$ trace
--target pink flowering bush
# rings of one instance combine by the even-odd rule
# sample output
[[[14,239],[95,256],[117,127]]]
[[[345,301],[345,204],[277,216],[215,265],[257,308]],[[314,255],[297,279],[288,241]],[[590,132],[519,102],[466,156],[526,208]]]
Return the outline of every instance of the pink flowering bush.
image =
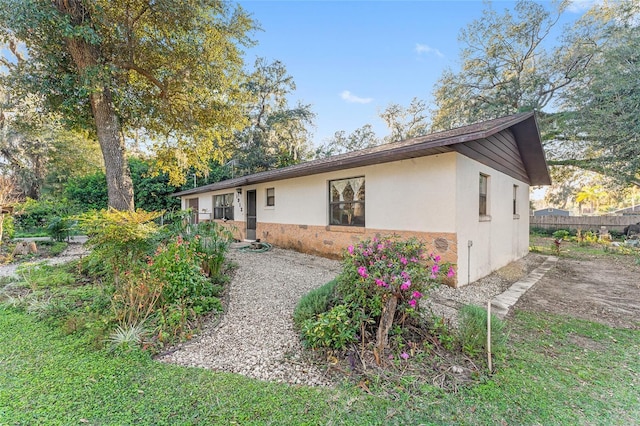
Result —
[[[388,346],[388,336],[391,329],[397,330],[420,322],[420,300],[426,297],[430,288],[447,276],[452,277],[455,270],[448,264],[442,263],[440,257],[426,252],[424,244],[414,238],[403,240],[395,236],[369,239],[348,247],[344,254],[343,270],[337,279],[336,291],[336,301],[331,309],[340,308],[351,326],[348,330],[341,330],[340,339],[340,348],[344,348],[347,341],[375,342],[380,352]],[[335,349],[340,349],[331,344],[331,329],[323,325],[322,321],[327,319],[321,316],[307,320],[303,327],[303,339],[308,342],[313,342],[315,347],[323,346]]]
[[[380,316],[385,300],[392,296],[398,300],[397,309],[400,317],[415,316],[419,309],[419,300],[425,296],[430,288],[441,280],[445,275],[452,276],[454,272],[450,265],[442,263],[440,256],[427,253],[423,243],[414,238],[403,240],[396,237],[385,237],[366,240],[349,247],[345,253],[342,272],[339,278],[338,291],[346,303],[353,304],[363,310],[368,318],[375,320]]]

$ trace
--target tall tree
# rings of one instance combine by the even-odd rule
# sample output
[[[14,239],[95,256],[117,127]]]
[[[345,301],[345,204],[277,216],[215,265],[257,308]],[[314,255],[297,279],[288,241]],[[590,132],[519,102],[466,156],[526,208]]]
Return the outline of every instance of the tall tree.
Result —
[[[24,196],[37,200],[43,192],[59,192],[68,178],[94,172],[103,168],[99,146],[94,139],[87,137],[86,132],[66,130],[61,124],[59,116],[41,111],[39,100],[31,96],[16,104],[7,99],[0,106],[0,168],[5,173],[11,174],[14,178],[17,186]]]
[[[565,111],[564,154],[552,163],[562,165],[571,165],[598,172],[614,178],[623,183],[640,186],[640,78],[640,4],[634,1],[619,1],[594,7],[577,23],[573,31],[574,37],[593,40],[593,59],[586,74],[563,93],[561,105]]]
[[[133,186],[125,156],[124,129],[144,128],[157,143],[160,167],[169,172],[172,182],[184,182],[184,172],[190,165],[205,172],[211,153],[220,152],[220,144],[233,130],[243,125],[242,105],[244,98],[240,85],[243,79],[241,45],[251,44],[246,35],[254,26],[243,10],[220,0],[189,0],[178,2],[171,0],[5,0],[0,13],[0,35],[15,53],[15,61],[2,61],[10,71],[7,81],[17,96],[26,91],[42,94],[48,107],[64,114],[69,124],[93,131],[99,141],[105,164],[110,206],[120,209],[134,208]],[[28,55],[22,54],[18,41],[23,41]]]
[[[398,104],[392,104],[382,111],[379,115],[385,122],[390,131],[390,135],[385,138],[385,142],[394,142],[428,134],[429,126],[427,118],[427,108],[425,102],[417,98],[413,98],[408,107],[403,107]]]
[[[347,135],[344,130],[335,132],[333,137],[320,147],[316,149],[316,158],[322,158],[372,147],[379,145],[382,141],[376,135],[371,124],[366,124]]]
[[[588,65],[590,58],[589,52],[578,42],[555,48],[552,52],[547,51],[544,44],[568,2],[563,0],[553,14],[541,4],[528,0],[519,0],[514,9],[515,14],[506,9],[501,15],[489,5],[483,12],[482,17],[472,22],[460,33],[459,40],[464,46],[460,52],[461,66],[458,72],[447,70],[436,84],[434,94],[436,107],[433,118],[433,129],[442,130],[524,111],[543,110],[560,90],[572,82]]]
[[[258,58],[255,63],[255,69],[244,86],[251,98],[247,105],[247,118],[249,125],[234,134],[233,139],[240,149],[234,156],[243,173],[252,173],[285,166],[297,163],[308,158],[310,154],[309,147],[311,134],[308,127],[312,125],[315,116],[310,107],[299,102],[293,107],[289,106],[287,98],[296,88],[293,78],[288,74],[285,66],[280,61],[268,62],[263,58]]]

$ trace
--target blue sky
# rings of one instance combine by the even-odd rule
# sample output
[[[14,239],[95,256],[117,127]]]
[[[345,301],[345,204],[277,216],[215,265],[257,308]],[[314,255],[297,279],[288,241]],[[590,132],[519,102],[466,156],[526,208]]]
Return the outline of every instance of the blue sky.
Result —
[[[386,135],[386,127],[377,114],[392,102],[406,107],[415,96],[430,103],[432,88],[446,67],[457,68],[460,45],[458,39],[459,31],[472,21],[480,17],[485,6],[482,1],[292,1],[246,0],[239,4],[259,22],[263,30],[254,34],[259,45],[248,50],[246,59],[250,65],[256,57],[282,61],[298,86],[296,92],[291,98],[292,104],[298,100],[311,105],[316,115],[314,137],[315,145],[320,144],[339,130],[351,131],[370,122],[380,137]],[[591,0],[579,1],[563,19],[567,22],[579,16]],[[513,7],[514,1],[494,1],[491,6],[498,11]],[[543,1],[546,6],[551,7],[551,1]]]

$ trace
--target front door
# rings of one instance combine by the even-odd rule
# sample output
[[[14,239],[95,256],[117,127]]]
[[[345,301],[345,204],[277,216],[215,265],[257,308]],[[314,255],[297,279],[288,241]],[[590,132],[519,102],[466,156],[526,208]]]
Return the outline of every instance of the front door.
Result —
[[[191,223],[196,225],[199,221],[199,198],[191,198],[193,199],[188,199],[188,203],[187,208],[191,210]]]
[[[246,232],[246,238],[249,240],[256,240],[256,227],[257,223],[256,212],[256,190],[251,190],[247,192],[247,209]]]

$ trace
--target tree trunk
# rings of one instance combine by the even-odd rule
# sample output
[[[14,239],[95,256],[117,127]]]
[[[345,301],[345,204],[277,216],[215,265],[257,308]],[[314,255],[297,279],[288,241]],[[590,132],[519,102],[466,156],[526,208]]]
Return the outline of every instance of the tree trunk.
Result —
[[[121,132],[119,120],[114,108],[110,88],[98,77],[94,82],[89,98],[94,119],[98,138],[105,164],[108,192],[108,205],[118,210],[134,210],[134,205],[133,185],[125,155],[125,147]],[[89,44],[80,37],[65,39],[67,48],[78,69],[79,76],[84,77],[86,81],[91,81],[89,75],[100,74],[103,61],[98,46]],[[84,6],[81,0],[53,0],[53,3],[61,13],[69,16],[73,26],[90,25],[90,13]]]
[[[398,300],[396,296],[392,295],[387,299],[383,308],[376,337],[376,345],[379,356],[382,356],[384,350],[388,345],[388,336],[393,324]]]

